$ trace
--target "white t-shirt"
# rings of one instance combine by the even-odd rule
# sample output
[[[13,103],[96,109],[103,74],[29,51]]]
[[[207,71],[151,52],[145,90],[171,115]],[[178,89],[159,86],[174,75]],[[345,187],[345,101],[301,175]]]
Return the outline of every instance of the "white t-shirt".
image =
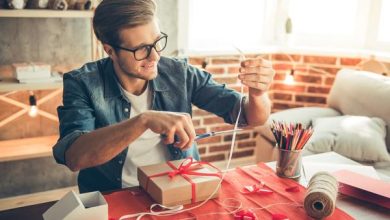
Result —
[[[137,178],[137,167],[147,165],[161,163],[166,162],[169,158],[168,149],[163,143],[160,135],[151,131],[152,130],[148,129],[142,135],[129,145],[127,156],[123,167],[122,174],[122,187],[126,187],[137,186],[139,185]],[[130,93],[125,90],[123,90],[125,94],[131,103],[130,118],[134,117],[147,110],[151,109],[152,97],[151,91],[147,87],[141,95],[137,96]]]

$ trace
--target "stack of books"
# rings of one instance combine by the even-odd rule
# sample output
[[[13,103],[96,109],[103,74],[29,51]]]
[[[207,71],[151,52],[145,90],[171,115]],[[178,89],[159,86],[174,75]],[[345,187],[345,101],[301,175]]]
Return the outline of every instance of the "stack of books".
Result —
[[[49,83],[59,81],[61,81],[61,77],[55,76],[52,75],[51,70],[51,66],[47,64],[41,63],[14,63],[13,65],[12,63],[14,76],[19,82],[20,83]]]

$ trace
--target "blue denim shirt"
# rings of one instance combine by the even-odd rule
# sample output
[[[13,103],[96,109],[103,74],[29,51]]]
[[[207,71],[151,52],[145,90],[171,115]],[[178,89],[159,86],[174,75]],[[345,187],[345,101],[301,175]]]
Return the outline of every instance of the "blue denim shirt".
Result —
[[[64,75],[63,84],[63,105],[57,108],[60,125],[60,138],[52,150],[57,163],[66,165],[65,152],[79,136],[85,133],[129,119],[131,105],[120,87],[118,80],[114,72],[112,60],[108,57],[94,62],[88,63],[80,68]],[[234,123],[238,114],[240,99],[240,94],[217,83],[212,79],[210,74],[187,64],[186,62],[161,56],[158,66],[158,76],[149,82],[153,94],[152,105],[152,110],[192,113],[192,104],[200,108],[213,113],[221,117],[228,123]],[[78,178],[79,192],[100,191],[107,191],[121,188],[122,178],[122,168],[129,148],[125,148],[122,152],[104,164],[98,166],[80,170]],[[167,145],[172,161],[191,156],[199,161],[199,154],[195,143],[188,151],[182,151],[172,145]],[[240,127],[246,125],[245,113],[239,120]]]

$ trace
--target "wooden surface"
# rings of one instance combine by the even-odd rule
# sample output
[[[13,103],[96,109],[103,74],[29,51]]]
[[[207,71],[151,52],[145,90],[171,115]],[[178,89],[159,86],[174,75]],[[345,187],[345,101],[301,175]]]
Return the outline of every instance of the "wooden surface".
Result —
[[[3,211],[0,212],[0,220],[9,220],[13,219],[18,220],[41,220],[43,219],[42,214],[47,210],[53,205],[54,205],[55,201],[44,203],[43,203],[35,205],[29,206]]]
[[[21,207],[34,205],[37,204],[49,202],[56,201],[60,199],[67,193],[72,190],[77,193],[78,193],[78,187],[76,186],[71,186],[73,187],[69,187],[52,190],[24,195],[17,196],[0,199],[0,211],[5,210],[13,209]]]
[[[372,219],[379,220],[386,220],[390,219],[390,212],[384,208],[376,205],[347,196],[339,194],[337,199],[336,206],[347,213],[353,217],[357,219],[372,220]],[[350,165],[362,165],[358,163],[341,155],[334,152],[325,152],[327,153],[313,154],[315,155],[304,156],[302,159],[303,167],[306,162],[314,163],[316,162],[323,163],[336,164],[343,165],[341,164]],[[297,181],[302,185],[306,187],[309,181],[306,177],[304,170],[301,171],[302,175]],[[267,163],[268,166],[275,170],[276,162]]]
[[[52,156],[52,147],[57,142],[58,136],[54,136],[49,136],[33,138],[27,138],[14,140],[0,141],[0,162],[16,160],[36,158],[39,157]]]
[[[58,106],[62,105],[62,89],[58,89],[56,90],[38,90],[34,91],[34,95],[36,98],[38,113],[35,117],[30,117],[28,113],[30,109],[29,99],[30,93],[28,90],[13,91],[8,93],[0,93],[0,141],[12,140],[36,137],[42,137],[54,135],[58,135],[58,125],[59,127],[57,112],[56,110]]]
[[[55,89],[62,88],[63,82],[52,82],[32,83],[20,83],[15,80],[3,80],[1,81],[0,82],[0,92],[16,91],[23,90],[38,90]]]
[[[51,206],[55,204],[56,201],[49,201],[51,202],[47,202],[39,204],[22,207],[6,210],[0,211],[0,220],[9,220],[13,219],[18,220],[22,220],[26,219],[31,220],[42,220],[43,218],[42,216],[44,212],[48,210]],[[107,192],[103,192],[103,194],[110,193],[114,191],[109,191]],[[128,189],[139,188],[137,187],[132,187]],[[59,197],[58,200],[60,199]]]
[[[19,18],[23,17],[32,18],[81,18],[92,18],[94,13],[92,10],[88,11],[78,10],[67,10],[63,11],[55,10],[50,10],[28,9],[19,10],[5,9],[1,9],[0,12],[0,17],[12,17]]]
[[[339,196],[337,203],[337,207],[345,211],[352,216],[357,219],[365,219],[369,220],[374,219],[390,219],[390,213],[383,208],[364,202],[358,200],[353,198],[344,196]],[[42,214],[56,202],[50,202],[8,210],[0,211],[0,220],[11,219],[30,219],[28,220],[42,219]],[[352,161],[333,152],[328,152],[330,153],[326,153],[309,156],[303,158],[303,162],[308,161],[313,162],[311,161],[327,162],[331,163],[348,164],[356,164],[356,162]],[[275,168],[275,163],[271,162],[266,164],[272,168]],[[308,182],[303,178],[299,181],[304,184],[304,183]]]

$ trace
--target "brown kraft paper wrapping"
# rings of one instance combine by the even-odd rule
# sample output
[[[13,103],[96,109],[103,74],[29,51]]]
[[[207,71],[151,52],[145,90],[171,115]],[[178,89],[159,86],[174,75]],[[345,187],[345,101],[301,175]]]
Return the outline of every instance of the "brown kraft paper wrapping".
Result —
[[[165,175],[148,178],[154,175],[175,170],[166,163],[139,167],[137,173],[140,186],[158,203],[167,206],[188,204],[192,203],[192,186],[190,182],[182,176],[186,175],[195,185],[195,202],[203,201],[208,198],[219,186],[220,178],[215,176],[202,176],[186,174],[178,174],[171,178],[167,172]],[[196,172],[216,175],[219,171],[213,169],[211,165],[203,165],[197,164],[195,169],[190,170]],[[183,159],[185,160],[170,161],[171,164],[178,168],[183,161],[189,159]],[[214,194],[212,198],[218,197],[219,187],[218,192]],[[194,163],[199,163],[195,161]]]

